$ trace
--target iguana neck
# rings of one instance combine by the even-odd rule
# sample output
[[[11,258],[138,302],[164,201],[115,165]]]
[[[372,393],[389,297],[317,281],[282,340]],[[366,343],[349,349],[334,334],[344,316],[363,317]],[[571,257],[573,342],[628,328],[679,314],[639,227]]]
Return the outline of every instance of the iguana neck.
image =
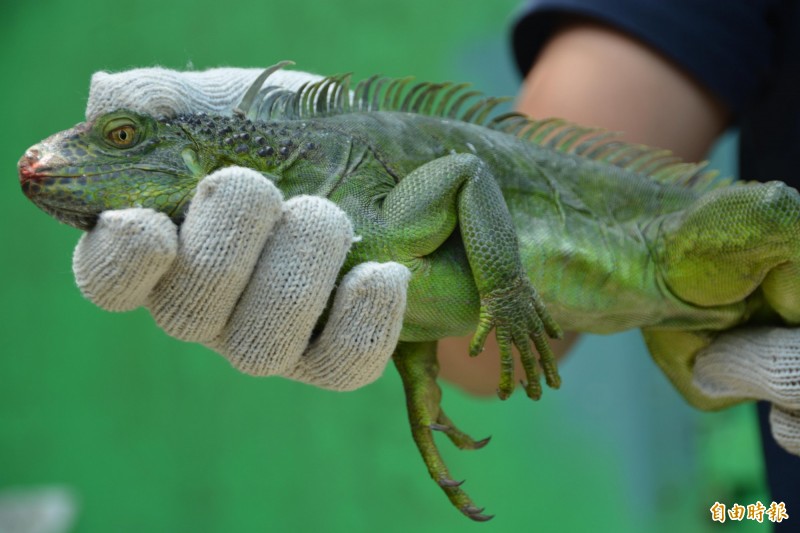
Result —
[[[277,184],[287,197],[303,194],[314,194],[325,187],[325,182],[331,179],[330,172],[324,172],[348,153],[349,139],[333,134],[325,129],[313,126],[312,121],[290,121],[255,123],[246,119],[197,116],[179,117],[175,121],[193,141],[198,165],[207,174],[226,166],[242,166],[259,171]]]

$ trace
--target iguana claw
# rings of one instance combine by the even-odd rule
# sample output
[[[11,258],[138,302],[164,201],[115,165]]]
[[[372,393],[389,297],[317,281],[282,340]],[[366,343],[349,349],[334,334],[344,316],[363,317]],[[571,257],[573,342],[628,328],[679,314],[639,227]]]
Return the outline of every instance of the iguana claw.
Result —
[[[489,436],[474,443],[474,447],[471,449],[480,449],[487,445],[491,440],[491,436]]]
[[[490,437],[477,441],[456,428],[440,407],[441,390],[436,382],[438,371],[435,341],[425,343],[399,343],[393,359],[403,381],[412,435],[431,476],[442,489],[455,507],[472,520],[481,521],[490,520],[492,516],[482,514],[483,509],[476,507],[468,495],[460,488],[464,481],[455,481],[450,474],[436,446],[433,436],[433,431],[443,432],[459,449],[478,449],[488,444]]]
[[[485,508],[479,508],[470,505],[465,507],[461,509],[462,513],[463,513],[470,518],[476,521],[487,521],[492,519],[495,515],[485,515],[481,514]]]

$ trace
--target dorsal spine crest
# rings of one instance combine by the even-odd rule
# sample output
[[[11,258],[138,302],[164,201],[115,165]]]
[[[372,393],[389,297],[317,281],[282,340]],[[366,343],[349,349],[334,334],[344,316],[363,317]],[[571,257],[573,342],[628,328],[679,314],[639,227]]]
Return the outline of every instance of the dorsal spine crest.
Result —
[[[248,90],[236,112],[255,120],[296,119],[315,118],[354,113],[382,111],[409,113],[460,121],[488,128],[560,152],[630,170],[659,182],[677,184],[702,191],[729,184],[729,180],[716,180],[716,172],[704,172],[705,163],[697,164],[685,163],[668,151],[622,141],[617,134],[600,129],[582,127],[561,119],[551,118],[536,120],[519,113],[511,112],[493,114],[496,108],[511,99],[485,96],[478,91],[468,90],[469,84],[414,82],[412,77],[391,78],[374,75],[357,83],[351,91],[352,73],[341,74],[306,83],[294,92],[274,85],[260,88],[269,75],[292,62],[283,61],[267,69]]]

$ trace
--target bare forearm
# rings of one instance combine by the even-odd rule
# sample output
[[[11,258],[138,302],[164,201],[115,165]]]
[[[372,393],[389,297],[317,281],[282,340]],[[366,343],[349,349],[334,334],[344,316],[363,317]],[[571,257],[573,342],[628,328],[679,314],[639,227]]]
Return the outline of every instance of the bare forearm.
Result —
[[[519,110],[536,118],[559,117],[588,126],[596,126],[621,133],[629,141],[670,149],[689,162],[702,159],[715,139],[727,125],[727,112],[712,94],[675,64],[638,40],[612,28],[590,21],[574,21],[564,25],[546,45],[522,85],[517,104]]]

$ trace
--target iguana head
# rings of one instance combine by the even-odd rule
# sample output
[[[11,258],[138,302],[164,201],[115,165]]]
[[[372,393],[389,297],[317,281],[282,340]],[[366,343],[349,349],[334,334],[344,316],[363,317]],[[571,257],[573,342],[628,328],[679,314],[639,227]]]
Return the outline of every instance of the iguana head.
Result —
[[[100,116],[93,122],[80,123],[71,129],[55,134],[27,150],[18,163],[20,183],[24,194],[44,211],[63,222],[80,229],[91,229],[101,211],[133,207],[149,207],[165,213],[176,221],[180,221],[199,180],[220,163],[215,158],[203,157],[189,130],[167,120],[159,120],[123,109]]]

